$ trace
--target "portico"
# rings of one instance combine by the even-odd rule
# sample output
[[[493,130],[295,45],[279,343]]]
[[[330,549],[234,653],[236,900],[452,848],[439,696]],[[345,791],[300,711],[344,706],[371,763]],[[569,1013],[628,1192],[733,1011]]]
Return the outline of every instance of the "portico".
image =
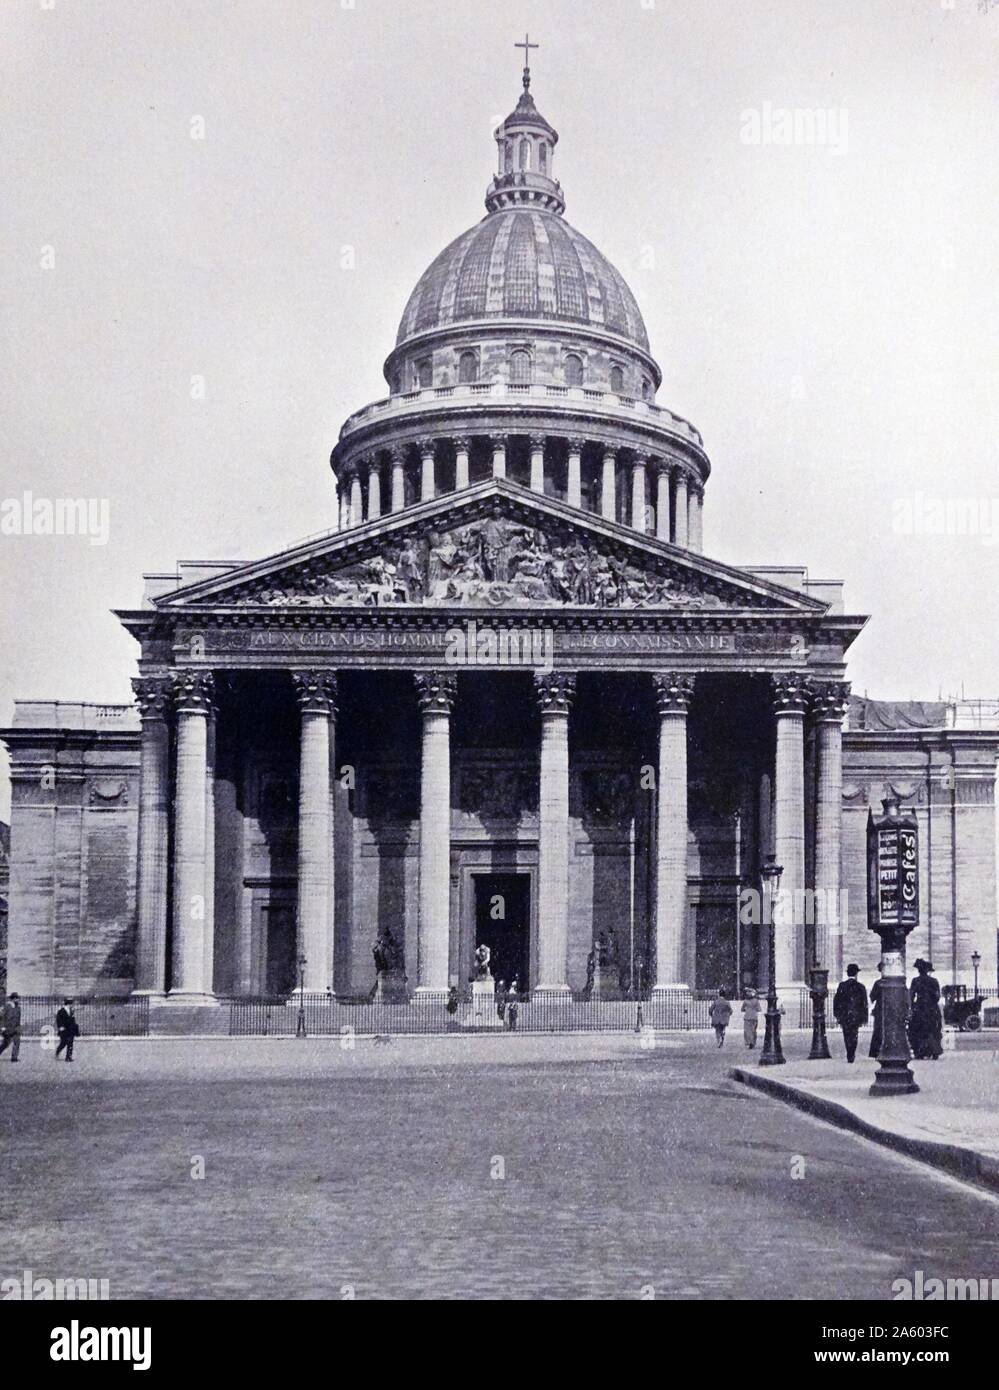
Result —
[[[373,986],[372,948],[379,935],[396,941],[413,999],[437,999],[466,981],[480,926],[482,876],[508,877],[524,944],[524,990],[555,1000],[582,993],[595,941],[609,942],[624,991],[726,988],[762,982],[759,923],[740,921],[740,894],[756,885],[762,855],[773,850],[785,865],[787,887],[838,886],[826,810],[839,794],[830,743],[844,696],[838,663],[859,622],[830,615],[826,602],[690,554],[616,521],[570,515],[566,505],[502,478],[468,488],[463,500],[434,498],[417,514],[387,515],[264,562],[191,579],[121,618],[142,644],[142,793],[139,810],[138,954],[143,989],[183,1001],[272,990],[282,975],[274,960],[305,956],[305,989],[362,998]],[[788,922],[779,937],[779,980],[801,982],[818,946],[829,953],[829,924]]]

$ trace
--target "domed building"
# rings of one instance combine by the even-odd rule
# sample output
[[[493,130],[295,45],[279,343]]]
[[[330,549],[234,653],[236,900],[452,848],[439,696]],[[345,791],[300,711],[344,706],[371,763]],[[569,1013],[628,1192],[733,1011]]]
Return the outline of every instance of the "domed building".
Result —
[[[623,277],[599,250],[566,221],[563,192],[553,173],[558,134],[539,112],[530,91],[530,72],[525,68],[521,100],[496,132],[499,168],[486,193],[486,217],[443,249],[422,275],[406,304],[393,350],[383,368],[391,395],[348,418],[332,458],[341,496],[341,524],[345,528],[490,477],[508,478],[547,496],[700,551],[702,493],[710,468],[698,430],[655,401],[662,379],[638,304]]]
[[[709,992],[767,986],[771,978],[765,865],[781,865],[784,911],[773,930],[774,973],[792,1025],[816,965],[838,977],[847,958],[873,969],[879,944],[866,927],[864,828],[869,807],[890,795],[915,806],[923,840],[921,924],[909,942],[956,981],[978,951],[985,980],[995,974],[995,731],[962,729],[939,709],[850,701],[846,654],[867,620],[844,609],[841,583],[812,580],[803,566],[736,567],[703,554],[702,510],[711,467],[700,432],[659,400],[663,381],[636,298],[615,266],[569,222],[555,167],[558,134],[535,106],[527,69],[517,106],[496,132],[498,160],[481,219],[434,257],[409,297],[384,368],[389,394],[349,416],[332,451],[335,527],[256,563],[191,563],[148,576],[142,605],[117,614],[137,643],[136,707],[19,702],[7,740],[14,786],[8,981],[24,995],[126,995],[162,1028],[265,1027],[249,1000],[311,999],[310,1028],[496,1026],[492,986],[520,995],[522,1027],[573,1026],[581,999],[604,1026],[633,1026],[635,998],[659,1027],[703,1025]]]

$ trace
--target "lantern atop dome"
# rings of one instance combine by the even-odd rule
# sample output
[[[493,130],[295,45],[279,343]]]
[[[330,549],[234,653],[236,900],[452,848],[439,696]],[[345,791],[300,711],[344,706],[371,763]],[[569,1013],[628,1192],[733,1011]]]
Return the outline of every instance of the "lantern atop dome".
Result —
[[[560,214],[566,209],[560,185],[553,177],[553,159],[558,133],[539,112],[530,91],[529,51],[539,46],[531,43],[526,35],[525,41],[514,46],[524,49],[523,91],[514,110],[496,130],[495,137],[498,148],[498,170],[487,191],[486,208],[491,213],[516,205],[530,205]]]

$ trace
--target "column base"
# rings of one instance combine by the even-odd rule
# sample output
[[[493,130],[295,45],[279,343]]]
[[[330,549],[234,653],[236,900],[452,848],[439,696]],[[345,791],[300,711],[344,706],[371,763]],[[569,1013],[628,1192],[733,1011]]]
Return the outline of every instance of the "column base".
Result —
[[[413,993],[411,1002],[415,1004],[432,1005],[442,1004],[446,1002],[448,997],[448,989],[428,986],[418,986]]]
[[[151,989],[133,989],[127,998],[145,998],[149,999],[150,1003],[158,1003],[165,1002],[167,998],[166,992],[161,989],[157,990]]]
[[[172,991],[161,997],[163,1005],[167,1007],[214,1007],[219,1005],[218,997],[211,993],[191,991]]]
[[[542,985],[535,988],[531,993],[531,1002],[552,1002],[562,1004],[568,1004],[572,1002],[572,993],[568,985],[551,986],[547,985]]]
[[[679,991],[690,993],[691,988],[687,982],[677,982],[666,984],[656,984],[651,991],[652,997],[663,996]]]

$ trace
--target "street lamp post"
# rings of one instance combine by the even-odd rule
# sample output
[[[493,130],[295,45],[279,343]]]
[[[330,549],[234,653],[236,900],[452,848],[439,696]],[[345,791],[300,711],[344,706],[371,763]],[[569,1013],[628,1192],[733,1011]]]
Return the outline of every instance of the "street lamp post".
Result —
[[[767,889],[766,896],[767,918],[769,934],[768,943],[768,989],[764,1044],[759,1061],[760,1066],[784,1064],[786,1060],[782,1052],[780,1018],[778,1006],[776,976],[776,926],[774,918],[774,904],[778,896],[783,867],[776,862],[776,855],[768,854],[761,870],[761,878]]]
[[[299,954],[297,963],[299,968],[299,1004],[296,1028],[296,1038],[306,1038],[307,1034],[306,1027],[304,990],[304,976],[307,957],[303,954]]]
[[[979,968],[982,957],[977,950],[972,953],[971,958],[974,974],[974,995],[977,1000],[979,992],[978,988]]]

